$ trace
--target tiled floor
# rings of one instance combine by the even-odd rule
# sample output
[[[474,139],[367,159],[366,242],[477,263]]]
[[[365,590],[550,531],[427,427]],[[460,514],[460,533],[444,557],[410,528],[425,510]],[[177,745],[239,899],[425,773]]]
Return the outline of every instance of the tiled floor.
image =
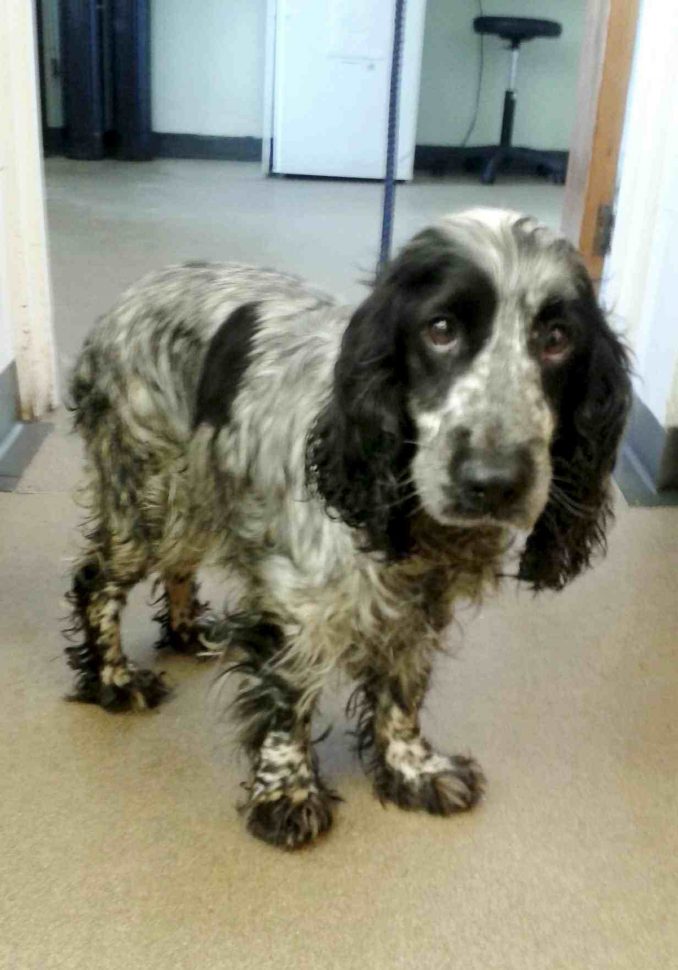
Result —
[[[220,715],[228,696],[211,689],[212,669],[178,658],[161,659],[178,692],[168,705],[146,716],[115,716],[62,701],[71,681],[62,660],[59,617],[77,515],[70,493],[78,474],[81,451],[62,414],[14,494],[0,494],[0,692],[0,966],[18,970],[181,970],[288,970],[453,970],[670,970],[677,966],[678,808],[678,509],[620,509],[607,561],[562,594],[536,599],[509,589],[453,634],[454,656],[441,660],[427,716],[429,732],[442,748],[476,753],[490,779],[487,801],[469,817],[441,821],[379,807],[348,748],[343,713],[344,685],[325,701],[321,720],[335,729],[319,750],[329,779],[344,795],[333,834],[315,850],[287,857],[246,837],[234,807],[244,769],[233,756]],[[255,167],[216,163],[90,164],[54,160],[48,164],[49,210],[59,345],[67,366],[93,317],[105,309],[122,286],[151,267],[183,258],[238,258],[290,268],[354,300],[361,294],[357,279],[372,269],[378,231],[379,187],[365,184],[260,179]],[[471,204],[500,204],[526,209],[557,225],[562,189],[528,182],[485,188],[468,181],[414,184],[400,190],[397,235],[401,239],[443,211]],[[159,665],[143,590],[134,596],[124,628],[134,658]],[[218,580],[210,575],[207,586],[219,598]]]

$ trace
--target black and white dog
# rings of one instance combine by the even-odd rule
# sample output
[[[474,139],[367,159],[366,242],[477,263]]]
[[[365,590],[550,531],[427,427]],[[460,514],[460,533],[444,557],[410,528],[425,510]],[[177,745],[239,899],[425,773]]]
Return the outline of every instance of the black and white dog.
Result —
[[[195,572],[205,560],[239,571],[247,588],[238,612],[218,625],[241,678],[234,706],[251,769],[246,808],[249,828],[257,836],[290,849],[311,841],[330,826],[333,795],[320,778],[311,742],[311,718],[324,682],[338,665],[355,678],[359,748],[366,753],[380,799],[442,815],[471,808],[482,794],[483,776],[473,759],[436,753],[420,732],[419,716],[434,655],[458,599],[478,599],[497,584],[513,537],[527,533],[517,575],[535,590],[563,588],[604,544],[610,509],[609,479],[630,401],[627,355],[598,308],[591,282],[574,248],[531,218],[500,210],[476,210],[444,218],[415,237],[381,274],[365,302],[351,311],[293,277],[239,265],[194,263],[157,272],[130,289],[89,336],[71,380],[75,419],[87,449],[90,526],[70,597],[84,642],[67,650],[77,675],[75,697],[111,710],[154,707],[167,692],[161,676],[130,664],[120,646],[120,615],[129,589],[151,572],[164,582],[163,643],[188,653],[202,648],[204,623],[196,596]]]

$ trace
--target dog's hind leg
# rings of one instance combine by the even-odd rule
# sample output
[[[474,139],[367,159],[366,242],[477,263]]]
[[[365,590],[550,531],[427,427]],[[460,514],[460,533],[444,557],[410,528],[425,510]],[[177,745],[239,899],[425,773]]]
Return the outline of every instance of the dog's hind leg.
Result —
[[[116,544],[110,540],[100,544],[95,543],[78,565],[74,573],[69,600],[72,607],[73,632],[82,634],[83,641],[66,649],[69,664],[76,673],[75,689],[71,699],[99,705],[109,711],[153,708],[169,693],[161,676],[148,670],[136,668],[127,658],[122,650],[120,630],[120,619],[130,588],[143,577],[146,570],[142,555],[135,554],[130,539],[126,542]]]
[[[206,606],[198,598],[198,584],[195,578],[196,569],[193,565],[164,574],[163,580],[164,590],[159,600],[160,608],[153,618],[161,624],[161,634],[156,646],[160,649],[167,648],[182,654],[195,654],[204,648],[200,638],[205,629],[204,617]]]

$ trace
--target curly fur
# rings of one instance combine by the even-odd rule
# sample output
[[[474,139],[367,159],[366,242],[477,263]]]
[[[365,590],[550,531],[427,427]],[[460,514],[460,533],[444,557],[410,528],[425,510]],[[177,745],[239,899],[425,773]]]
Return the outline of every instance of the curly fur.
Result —
[[[597,330],[588,354],[572,372],[560,408],[560,421],[551,449],[553,483],[551,499],[529,537],[520,563],[519,578],[528,582],[537,591],[547,588],[559,590],[591,564],[594,554],[605,552],[607,528],[613,516],[610,483],[619,444],[631,403],[628,359],[623,347],[595,306],[594,296],[590,292],[588,302],[598,315]]]
[[[287,849],[303,846],[329,829],[335,797],[320,776],[310,730],[317,699],[331,671],[340,666],[357,682],[358,742],[380,800],[444,815],[472,807],[483,794],[484,776],[471,758],[438,754],[421,734],[419,720],[434,657],[458,600],[481,601],[506,572],[506,557],[520,529],[528,533],[518,576],[536,589],[559,589],[585,568],[603,544],[609,511],[609,478],[628,407],[629,385],[625,351],[600,314],[582,263],[569,245],[530,219],[489,209],[447,217],[412,240],[376,281],[364,303],[352,312],[293,277],[232,264],[172,267],[133,286],[88,337],[71,381],[75,423],[86,443],[87,467],[84,495],[91,519],[70,596],[81,644],[67,648],[79,698],[110,710],[153,707],[168,690],[161,677],[130,665],[120,643],[120,617],[129,588],[150,573],[162,580],[161,644],[186,651],[207,640],[227,657],[227,671],[239,679],[232,710],[251,769],[244,808],[252,834]],[[245,587],[239,614],[227,616],[206,634],[194,576],[201,563],[208,562],[239,572]],[[542,350],[555,321],[570,343],[557,362]],[[442,347],[431,327],[442,320],[451,337]]]

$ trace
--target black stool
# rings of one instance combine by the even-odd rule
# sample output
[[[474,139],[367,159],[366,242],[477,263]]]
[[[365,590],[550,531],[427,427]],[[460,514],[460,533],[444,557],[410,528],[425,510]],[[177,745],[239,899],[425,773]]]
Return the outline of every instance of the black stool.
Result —
[[[481,180],[482,184],[493,184],[497,173],[504,164],[513,160],[522,161],[549,175],[554,182],[563,183],[565,179],[565,163],[553,152],[517,147],[512,145],[513,124],[516,104],[516,81],[520,43],[539,37],[559,37],[563,31],[559,22],[531,18],[482,16],[474,19],[474,30],[480,34],[495,34],[507,41],[511,54],[507,89],[505,93],[499,146],[490,146],[471,152],[471,157],[479,158],[482,164]]]

